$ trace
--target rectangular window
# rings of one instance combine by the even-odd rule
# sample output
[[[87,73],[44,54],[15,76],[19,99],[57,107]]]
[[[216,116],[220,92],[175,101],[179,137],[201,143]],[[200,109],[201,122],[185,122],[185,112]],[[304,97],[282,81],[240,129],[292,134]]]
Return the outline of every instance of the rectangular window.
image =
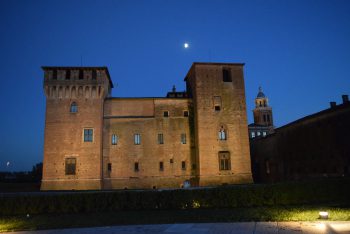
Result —
[[[267,115],[267,122],[270,122],[270,115]]]
[[[183,112],[184,116],[184,117],[188,117],[189,115],[189,111],[185,111]]]
[[[229,152],[219,152],[219,170],[230,170],[231,168],[230,156]]]
[[[76,159],[74,158],[66,158],[65,161],[65,175],[75,175],[76,173]]]
[[[186,170],[186,162],[184,161],[182,161],[181,166],[182,170]]]
[[[186,144],[186,135],[187,134],[183,133],[181,135],[181,142],[182,144]]]
[[[266,115],[264,113],[263,117],[263,121],[266,122]]]
[[[118,139],[117,135],[113,134],[112,135],[112,140],[111,138],[112,142],[112,145],[117,145],[118,141]]]
[[[134,171],[137,172],[139,171],[139,164],[140,163],[136,162],[134,164]]]
[[[112,170],[112,164],[110,163],[108,163],[107,167],[109,174]]]
[[[264,131],[263,134],[264,137],[268,134]]]
[[[162,161],[160,162],[159,163],[159,169],[160,171],[164,171],[164,165]]]
[[[223,69],[223,82],[232,82],[231,73],[229,69]]]
[[[159,134],[158,135],[158,144],[164,144],[163,134],[161,133]]]
[[[261,132],[259,130],[257,133],[257,136],[260,136],[261,134]]]
[[[170,163],[172,164],[173,163],[173,159],[170,159]]]
[[[219,140],[226,140],[227,138],[226,137],[226,133],[225,129],[221,128],[223,129],[220,129],[219,133],[218,131],[218,136]]]
[[[93,129],[84,129],[84,142],[93,142]]]
[[[254,138],[255,138],[255,132],[251,132],[251,137]]]
[[[169,117],[169,111],[164,111],[163,114],[164,117]]]
[[[213,98],[214,110],[216,111],[220,111],[221,109],[221,97],[219,96],[214,96]]]
[[[135,134],[134,137],[134,144],[136,145],[140,145],[141,143],[141,135],[139,134]]]

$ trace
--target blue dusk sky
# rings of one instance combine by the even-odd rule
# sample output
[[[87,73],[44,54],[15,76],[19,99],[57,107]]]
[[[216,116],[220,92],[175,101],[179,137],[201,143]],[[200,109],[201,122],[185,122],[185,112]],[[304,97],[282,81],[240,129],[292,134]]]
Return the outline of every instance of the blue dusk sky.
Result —
[[[259,84],[263,87],[273,109],[275,125],[280,126],[329,107],[329,101],[341,102],[341,94],[350,94],[350,0],[313,0],[267,1],[204,0],[116,1],[99,0],[94,1],[62,0],[56,1],[0,0],[0,76],[1,80],[0,93],[1,110],[0,121],[1,125],[0,138],[0,171],[11,170],[31,170],[32,165],[43,160],[44,125],[45,121],[45,97],[43,91],[43,73],[40,66],[81,66],[108,66],[114,85],[113,97],[164,97],[174,84],[178,90],[185,90],[184,77],[193,62],[234,62],[245,63],[245,82],[248,122],[252,123],[252,111]],[[189,48],[182,47],[185,42],[189,42]]]

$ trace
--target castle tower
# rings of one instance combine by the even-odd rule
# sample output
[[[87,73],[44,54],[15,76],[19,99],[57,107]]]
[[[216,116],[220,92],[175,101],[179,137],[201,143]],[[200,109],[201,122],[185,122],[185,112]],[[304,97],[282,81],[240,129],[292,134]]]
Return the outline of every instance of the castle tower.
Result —
[[[259,87],[259,91],[255,100],[255,109],[253,110],[254,120],[254,124],[264,126],[273,126],[272,109],[268,104],[268,99],[263,92],[261,87]]]
[[[190,128],[194,130],[196,165],[196,174],[200,186],[205,186],[222,184],[245,183],[251,183],[252,181],[247,123],[243,69],[244,64],[214,63],[194,63],[185,78],[188,96],[193,99],[193,104],[194,120]]]
[[[44,73],[44,89],[46,97],[46,113],[43,169],[42,190],[49,190],[102,189],[102,141],[103,107],[104,99],[109,95],[113,86],[107,67],[43,67]]]

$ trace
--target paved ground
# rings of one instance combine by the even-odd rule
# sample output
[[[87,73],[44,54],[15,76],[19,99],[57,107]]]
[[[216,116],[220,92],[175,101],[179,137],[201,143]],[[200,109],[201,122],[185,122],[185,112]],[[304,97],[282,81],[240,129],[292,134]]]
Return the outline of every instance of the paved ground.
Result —
[[[179,224],[142,225],[118,226],[87,228],[67,229],[51,230],[33,231],[19,232],[12,232],[12,234],[16,233],[21,234],[66,234],[70,233],[85,234],[100,233],[104,234],[119,233],[124,234],[147,233],[149,234],[158,233],[174,234],[179,233],[193,234],[216,233],[220,234],[224,233],[243,234],[249,233],[254,234],[261,234],[276,233],[280,234],[303,233],[328,233],[326,234],[350,233],[350,222],[326,222],[255,222],[221,223],[201,223]]]

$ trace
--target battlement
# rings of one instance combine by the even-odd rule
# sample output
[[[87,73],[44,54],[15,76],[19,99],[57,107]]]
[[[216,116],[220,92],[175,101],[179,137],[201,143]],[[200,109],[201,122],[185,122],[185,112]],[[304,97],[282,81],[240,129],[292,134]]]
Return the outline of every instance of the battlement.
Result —
[[[113,88],[113,84],[107,67],[53,67],[43,66],[42,68],[44,71],[44,87],[47,98],[67,98],[71,99],[76,98],[103,98],[111,95],[111,88]]]

